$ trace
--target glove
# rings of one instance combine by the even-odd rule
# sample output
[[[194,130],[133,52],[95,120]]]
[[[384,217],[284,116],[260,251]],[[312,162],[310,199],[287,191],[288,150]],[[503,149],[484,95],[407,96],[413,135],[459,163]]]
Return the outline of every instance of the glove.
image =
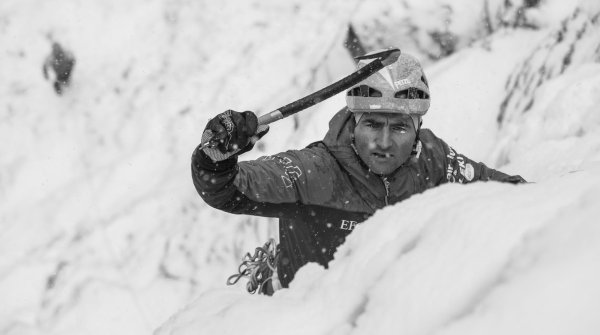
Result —
[[[506,182],[514,184],[525,183],[527,183],[527,181],[519,175],[515,175],[513,176],[509,176],[502,181],[505,182]]]
[[[221,113],[209,121],[202,135],[202,146],[209,142],[203,150],[213,161],[222,161],[234,155],[239,155],[252,149],[257,141],[268,132],[269,126],[259,126],[257,117],[253,112],[247,111],[241,113],[231,110]]]

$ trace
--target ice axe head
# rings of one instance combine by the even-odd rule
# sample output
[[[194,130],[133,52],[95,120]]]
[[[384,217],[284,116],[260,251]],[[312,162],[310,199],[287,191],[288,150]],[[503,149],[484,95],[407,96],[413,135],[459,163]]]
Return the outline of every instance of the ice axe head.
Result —
[[[396,62],[401,53],[401,50],[397,48],[389,48],[387,49],[379,50],[368,53],[362,56],[355,57],[355,59],[360,60],[375,59],[379,59],[384,66],[387,66]]]

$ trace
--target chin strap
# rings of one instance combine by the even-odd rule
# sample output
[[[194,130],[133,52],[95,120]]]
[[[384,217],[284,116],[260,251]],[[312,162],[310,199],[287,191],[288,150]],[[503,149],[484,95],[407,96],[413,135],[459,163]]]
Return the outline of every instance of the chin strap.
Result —
[[[411,156],[413,156],[417,159],[419,158],[421,153],[422,147],[422,143],[418,138],[413,146],[413,151],[411,152]]]
[[[422,120],[420,117],[418,127],[416,130],[415,144],[414,142],[413,147],[411,154],[411,156],[413,156],[417,159],[419,158],[421,153],[422,147],[422,142],[421,142],[419,137],[420,131],[422,124]]]

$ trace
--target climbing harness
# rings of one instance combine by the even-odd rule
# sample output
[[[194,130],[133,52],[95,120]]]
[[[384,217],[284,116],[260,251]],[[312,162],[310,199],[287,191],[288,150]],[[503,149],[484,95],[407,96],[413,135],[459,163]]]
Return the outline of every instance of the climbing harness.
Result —
[[[242,278],[246,278],[249,280],[246,286],[247,291],[251,294],[257,293],[271,295],[278,286],[276,266],[279,255],[277,251],[277,245],[274,239],[270,238],[262,247],[257,247],[253,256],[249,252],[244,256],[238,269],[238,273],[231,276],[227,279],[227,285],[234,285]]]

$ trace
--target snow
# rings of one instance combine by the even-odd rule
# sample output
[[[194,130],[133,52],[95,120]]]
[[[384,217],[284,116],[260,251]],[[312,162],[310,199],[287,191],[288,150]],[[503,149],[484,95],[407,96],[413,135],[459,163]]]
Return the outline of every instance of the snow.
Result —
[[[600,169],[557,177],[545,183],[520,186],[484,183],[467,186],[447,185],[414,197],[391,208],[386,208],[358,227],[339,250],[328,271],[311,264],[301,269],[289,289],[277,292],[272,298],[257,296],[241,296],[233,290],[212,291],[200,296],[196,301],[169,321],[157,334],[261,333],[265,331],[289,334],[471,334],[542,333],[547,334],[594,333],[600,325],[596,315],[600,304],[600,290],[595,284],[600,278],[600,271],[595,265],[600,259],[600,229],[595,218],[600,212],[596,202],[600,193]]]
[[[489,112],[497,110],[503,99],[505,90],[505,81],[496,79],[511,72],[532,50],[546,34],[538,31],[506,31],[497,34],[492,41],[475,45],[469,49],[451,56],[431,66],[429,73],[431,85],[431,93],[436,95],[436,99],[432,99],[431,108],[423,125],[430,128],[438,135],[473,159],[488,162],[498,139],[498,129],[496,120]]]
[[[600,89],[599,6],[597,0],[545,1],[530,9],[521,1],[379,1],[243,1],[196,2],[179,0],[79,1],[8,0],[0,2],[0,43],[3,47],[0,74],[0,334],[146,334],[231,333],[336,334],[363,333],[458,334],[503,333],[586,334],[598,332],[600,296],[597,286],[600,237],[597,223],[600,186],[599,94]],[[337,254],[328,271],[312,263],[301,269],[289,288],[269,297],[246,295],[243,285],[224,287],[225,279],[235,271],[242,255],[276,234],[275,220],[224,214],[205,205],[193,190],[188,160],[208,119],[226,108],[266,113],[349,74],[355,66],[341,45],[349,21],[370,49],[394,44],[422,59],[431,85],[432,106],[423,123],[460,152],[509,173],[517,173],[535,183],[517,186],[488,183],[442,186],[383,210],[356,229]],[[291,118],[277,122],[247,159],[309,144],[325,135],[329,118],[345,103],[342,93]],[[59,98],[40,72],[52,40],[57,40],[77,56],[72,86]]]

